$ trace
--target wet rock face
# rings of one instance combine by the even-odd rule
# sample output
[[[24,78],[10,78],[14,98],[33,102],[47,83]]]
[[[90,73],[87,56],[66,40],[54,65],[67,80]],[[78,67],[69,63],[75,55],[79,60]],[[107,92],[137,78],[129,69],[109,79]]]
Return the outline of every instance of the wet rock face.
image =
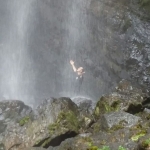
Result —
[[[11,117],[9,121],[3,120],[0,121],[1,124],[0,129],[0,148],[3,150],[42,150],[46,149],[51,150],[89,150],[103,148],[109,148],[113,150],[124,148],[128,150],[147,150],[150,146],[150,128],[150,111],[146,104],[150,101],[148,99],[146,102],[144,98],[145,94],[141,90],[132,86],[132,84],[125,80],[122,80],[116,88],[116,92],[107,95],[103,95],[97,103],[93,110],[94,105],[91,100],[83,98],[76,99],[77,104],[74,103],[70,98],[66,97],[56,98],[52,98],[45,100],[35,109],[31,111],[21,118],[16,121],[17,116],[19,116],[24,109],[27,110],[23,112],[29,112],[30,108],[19,101],[3,101],[4,105],[0,105],[2,110],[1,114],[3,114],[3,111],[7,110],[7,103],[9,109],[11,105],[11,108],[16,111],[16,116]],[[136,111],[131,111],[131,105],[134,110],[138,106],[142,107]],[[18,106],[22,105],[22,109],[18,113]]]
[[[32,110],[29,106],[25,105],[22,101],[12,100],[4,100],[6,101],[1,101],[0,104],[0,114],[1,120],[11,119],[14,120],[18,118],[23,117],[27,115],[32,112]]]
[[[143,1],[140,2],[135,0],[126,2],[128,1],[123,0],[119,1],[111,0],[113,1],[104,1],[92,0],[91,3],[90,7],[90,11],[93,15],[96,18],[94,18],[103,30],[98,32],[100,36],[103,31],[107,36],[106,38],[109,43],[107,43],[108,49],[112,52],[110,58],[110,59],[114,60],[115,56],[114,52],[118,54],[119,56],[118,50],[122,51],[123,53],[123,57],[121,58],[123,63],[124,69],[125,70],[129,73],[130,78],[134,79],[135,82],[141,85],[145,85],[145,87],[149,87],[149,52],[150,44],[148,38],[150,35],[150,31],[149,14],[145,7],[149,7],[149,5],[148,1],[146,5],[141,4]],[[124,78],[128,77],[126,76],[125,75],[125,71],[124,74],[122,69],[119,74],[119,67],[118,70],[118,74]],[[120,59],[116,58],[117,62],[115,64],[119,63]],[[114,70],[116,69],[114,65],[112,65]],[[102,28],[105,23],[105,29]],[[110,35],[112,37],[108,38]]]
[[[117,111],[119,112],[108,113],[110,114],[104,114],[102,118],[101,119],[102,123],[103,122],[102,124],[104,129],[106,129],[106,130],[111,128],[116,125],[119,125],[120,123],[120,126],[125,127],[131,127],[137,124],[138,124],[138,123],[141,119],[141,118],[130,114],[125,112],[121,112]]]
[[[82,125],[81,120],[83,123],[84,116],[80,117],[81,119],[77,118],[79,117],[79,111],[77,105],[73,102],[72,102],[70,98],[64,97],[56,99],[57,98],[50,98],[52,99],[45,100],[38,106],[36,110],[34,110],[32,114],[32,119],[29,115],[24,117],[19,120],[19,122],[12,122],[8,124],[6,131],[3,136],[2,140],[5,146],[6,150],[10,149],[13,150],[18,150],[23,148],[32,147],[40,147],[47,148],[50,146],[58,146],[63,140],[76,136],[79,132],[80,128]]]
[[[0,104],[0,133],[4,132],[6,128],[7,124],[11,123],[12,122],[19,122],[20,119],[26,116],[27,116],[31,115],[32,111],[32,110],[29,106],[25,105],[22,101],[16,100],[9,100],[5,101],[1,101]]]

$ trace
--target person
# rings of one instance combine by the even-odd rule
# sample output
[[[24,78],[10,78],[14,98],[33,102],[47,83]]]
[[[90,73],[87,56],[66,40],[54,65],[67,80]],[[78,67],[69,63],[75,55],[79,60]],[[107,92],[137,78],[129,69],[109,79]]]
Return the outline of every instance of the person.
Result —
[[[75,88],[77,93],[81,92],[80,91],[81,86],[83,81],[83,75],[85,72],[83,68],[83,67],[76,68],[73,60],[70,60],[70,63],[72,67],[74,72],[75,72],[77,76],[76,77],[76,82],[77,80],[76,87]]]

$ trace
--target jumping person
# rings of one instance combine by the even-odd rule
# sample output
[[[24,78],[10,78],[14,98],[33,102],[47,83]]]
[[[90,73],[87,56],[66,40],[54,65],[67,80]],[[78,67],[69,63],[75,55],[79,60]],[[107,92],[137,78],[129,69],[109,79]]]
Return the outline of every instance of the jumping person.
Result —
[[[83,74],[85,73],[83,67],[79,67],[78,69],[75,67],[74,62],[73,60],[70,60],[70,63],[72,67],[74,72],[77,73],[76,79],[77,83],[76,88],[76,92],[80,93],[78,92],[80,92],[80,88],[82,84],[83,80]]]

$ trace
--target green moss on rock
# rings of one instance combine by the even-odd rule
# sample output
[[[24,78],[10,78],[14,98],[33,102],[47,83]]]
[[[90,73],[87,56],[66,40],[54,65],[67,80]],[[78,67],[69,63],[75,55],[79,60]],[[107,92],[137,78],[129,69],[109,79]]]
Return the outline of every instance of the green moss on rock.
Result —
[[[124,121],[120,121],[119,124],[117,124],[110,128],[109,131],[112,132],[116,131],[120,129],[123,129],[124,127],[123,123],[122,122]]]
[[[77,117],[74,113],[74,112],[71,111],[65,112],[62,111],[58,116],[56,122],[52,124],[50,124],[48,128],[50,133],[50,134],[57,130],[61,130],[61,128],[63,128],[68,129],[73,131],[78,132],[80,125],[80,124]]]
[[[106,113],[110,112],[119,111],[121,101],[118,99],[115,100],[114,98],[112,101],[111,97],[112,99],[111,95],[110,97],[102,97],[97,103],[94,111],[94,115],[97,117],[98,117],[103,114]]]
[[[22,126],[23,126],[27,123],[29,122],[30,118],[29,116],[27,116],[23,117],[19,122],[19,125]]]
[[[46,139],[42,145],[42,147],[45,147],[51,140],[51,138],[48,138],[47,141]]]
[[[101,128],[101,124],[98,122],[99,123],[95,123],[93,126],[93,132],[95,133],[99,132]]]
[[[146,130],[142,130],[140,131],[131,137],[131,140],[134,141],[138,141],[139,138],[146,135],[147,131]]]
[[[146,148],[150,147],[150,138],[147,139],[142,142],[142,146],[145,148]]]

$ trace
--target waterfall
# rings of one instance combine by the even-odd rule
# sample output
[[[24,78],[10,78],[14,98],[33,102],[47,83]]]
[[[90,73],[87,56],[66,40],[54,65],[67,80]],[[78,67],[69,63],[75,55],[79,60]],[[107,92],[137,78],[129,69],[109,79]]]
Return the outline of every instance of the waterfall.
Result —
[[[67,8],[66,6],[68,15],[66,19],[65,20],[64,26],[63,26],[66,30],[67,31],[65,36],[63,39],[63,49],[68,55],[65,62],[66,64],[62,67],[64,67],[62,80],[64,81],[62,86],[64,87],[65,85],[66,89],[63,90],[61,94],[64,96],[67,95],[72,97],[82,95],[84,92],[85,90],[87,93],[88,87],[82,87],[85,85],[81,85],[81,89],[80,93],[76,93],[76,80],[77,74],[73,72],[73,70],[70,64],[69,65],[70,60],[73,60],[75,63],[76,68],[80,67],[80,66],[84,67],[84,59],[83,52],[85,49],[88,50],[90,48],[88,34],[89,36],[89,32],[87,27],[88,25],[88,19],[87,12],[86,11],[90,4],[90,0],[82,0],[84,1],[78,0],[73,0],[69,2],[68,1]]]
[[[1,53],[0,60],[1,64],[0,71],[1,78],[0,79],[0,87],[1,98],[6,99],[23,99],[24,96],[29,94],[28,91],[32,85],[28,85],[30,81],[31,74],[29,74],[28,70],[30,67],[30,57],[27,50],[28,46],[28,32],[30,9],[31,11],[32,4],[34,0],[27,1],[23,1],[13,0],[14,1],[9,1],[1,2],[1,6],[5,8],[5,13],[7,13],[7,15],[5,16],[1,15],[2,19],[0,20],[2,20],[1,24],[5,24],[4,23],[6,20],[8,22],[4,25],[8,28],[3,31],[5,31],[1,36],[0,45],[1,43],[1,50],[0,48]]]
[[[43,99],[51,97],[58,97],[63,96],[74,97],[78,96],[91,98],[97,100],[102,94],[107,93],[113,89],[122,78],[132,80],[131,75],[135,77],[138,83],[149,82],[149,54],[149,41],[147,41],[150,34],[149,24],[142,21],[137,14],[129,10],[138,11],[131,8],[131,3],[126,3],[124,0],[115,2],[116,1],[94,0],[4,0],[0,0],[0,99],[20,99],[27,103],[34,102],[38,103]],[[74,60],[76,68],[82,66],[85,70],[84,78],[81,89],[79,93],[75,93],[76,76],[69,62],[71,59]]]

